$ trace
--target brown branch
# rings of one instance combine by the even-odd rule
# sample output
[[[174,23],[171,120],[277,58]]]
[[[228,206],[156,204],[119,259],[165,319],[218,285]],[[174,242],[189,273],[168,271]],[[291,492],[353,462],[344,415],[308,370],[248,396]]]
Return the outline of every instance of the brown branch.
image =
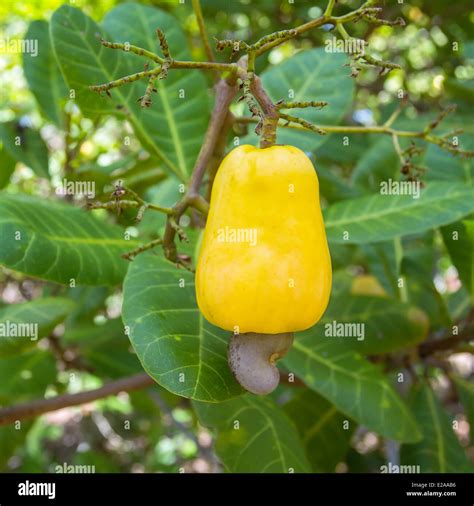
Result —
[[[179,262],[175,241],[176,231],[176,224],[179,224],[179,220],[189,207],[193,207],[205,213],[207,210],[208,205],[204,198],[200,195],[199,190],[205,173],[221,136],[225,134],[224,123],[229,112],[229,108],[238,91],[237,81],[234,75],[227,80],[222,78],[215,86],[216,97],[214,107],[201,149],[195,163],[187,193],[184,196],[173,208],[173,212],[168,217],[163,238],[163,247],[166,257],[173,262]]]
[[[207,171],[208,177],[206,195],[207,202],[210,202],[211,194],[214,181],[218,168],[224,156],[227,143],[228,134],[234,122],[234,115],[229,111],[225,119],[220,136],[216,144],[214,152],[209,163],[209,167]]]
[[[74,394],[66,394],[47,399],[36,400],[0,409],[0,426],[9,424],[19,420],[35,417],[49,412],[54,411],[68,407],[81,405],[87,403],[106,397],[117,394],[123,391],[129,392],[149,387],[155,383],[153,379],[146,373],[141,373],[121,379],[106,384],[99,388]]]
[[[195,164],[190,182],[189,191],[193,197],[197,194],[209,161],[213,153],[216,144],[219,138],[230,106],[237,93],[237,85],[236,80],[227,81],[223,79],[217,83],[215,88],[216,96],[214,107],[204,141]]]
[[[411,367],[412,362],[420,362],[433,365],[437,365],[441,363],[436,357],[436,353],[450,350],[454,352],[459,351],[463,351],[457,346],[467,341],[474,341],[474,310],[471,310],[470,314],[464,319],[457,324],[462,329],[458,335],[453,335],[445,334],[445,336],[440,338],[432,334],[416,348],[412,348],[409,352],[402,355],[384,355],[386,356],[375,355],[371,357],[372,361],[378,362],[385,361],[385,366],[387,371],[393,370],[402,367],[407,368]]]
[[[469,341],[474,340],[474,309],[471,309],[467,316],[456,325],[461,328],[461,330],[458,335],[448,335],[444,338],[427,340],[419,345],[419,353],[422,358],[433,354],[439,351],[452,350],[459,344],[465,341]]]
[[[462,342],[474,340],[474,325],[470,325],[463,331],[456,335],[434,340],[430,340],[422,343],[419,347],[419,351],[420,357],[424,358],[441,351],[453,350]]]

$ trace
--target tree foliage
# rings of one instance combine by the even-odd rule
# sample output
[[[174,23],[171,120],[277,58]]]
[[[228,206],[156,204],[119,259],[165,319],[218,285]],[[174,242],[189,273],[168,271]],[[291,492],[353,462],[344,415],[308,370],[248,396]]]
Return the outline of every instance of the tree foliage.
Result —
[[[81,8],[46,0],[39,11],[32,5],[20,12],[13,1],[1,31],[10,48],[23,39],[23,53],[10,49],[0,55],[5,71],[0,79],[0,209],[0,466],[5,470],[54,471],[57,464],[92,465],[96,471],[164,471],[291,472],[380,471],[379,462],[414,466],[421,472],[472,472],[473,445],[474,244],[473,79],[474,43],[466,15],[468,2],[425,1],[388,5],[377,11],[376,2],[228,2],[201,0],[205,34],[190,5],[166,2],[83,4]],[[227,360],[228,333],[207,323],[197,308],[194,290],[194,269],[213,179],[221,158],[237,144],[267,144],[276,131],[277,143],[296,145],[310,156],[317,170],[335,281],[329,306],[319,324],[296,335],[292,350],[279,365],[283,382],[268,399],[245,393],[230,372]],[[2,425],[9,407],[55,396],[67,396],[138,375],[141,389],[95,401],[92,408],[70,407],[58,413],[37,412],[37,417]],[[328,50],[336,41],[367,40],[364,54]],[[363,324],[364,336],[330,334],[337,324]],[[37,339],[11,335],[4,329],[37,323]],[[407,182],[419,195],[398,194]],[[386,452],[387,440],[398,442],[396,454]]]

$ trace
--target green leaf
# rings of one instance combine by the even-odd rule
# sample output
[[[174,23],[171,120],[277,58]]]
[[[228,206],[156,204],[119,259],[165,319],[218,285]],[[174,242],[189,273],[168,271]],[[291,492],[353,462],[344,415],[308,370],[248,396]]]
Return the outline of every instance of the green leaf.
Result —
[[[338,345],[345,349],[356,351],[361,354],[376,354],[393,352],[407,347],[414,346],[423,341],[426,337],[429,325],[428,319],[424,313],[415,307],[388,298],[375,296],[357,296],[344,293],[336,297],[332,296],[329,305],[323,317],[317,325],[297,335],[307,337],[321,344],[328,343],[334,347]],[[360,325],[345,328],[344,335],[340,335],[345,324]],[[356,331],[363,329],[363,334]]]
[[[398,298],[400,295],[400,290],[398,286],[398,280],[400,276],[400,267],[402,251],[397,251],[399,244],[397,244],[398,238],[390,241],[361,245],[361,248],[368,261],[368,267],[387,292],[393,297]]]
[[[215,404],[193,402],[200,421],[203,425],[216,428],[218,432],[216,444],[216,452],[229,472],[256,473],[273,473],[310,472],[310,468],[296,430],[292,423],[275,402],[267,398],[258,397],[248,394],[235,399]]]
[[[19,352],[36,345],[37,340],[49,335],[52,330],[67,317],[70,312],[75,308],[75,304],[71,300],[64,298],[46,298],[46,297],[19,304],[12,304],[0,309],[0,328],[6,329],[6,332],[0,332],[0,356],[8,355]],[[21,330],[21,324],[28,325],[23,327],[23,332],[19,332],[20,335],[12,335],[10,328],[13,325],[17,333]],[[31,333],[29,325],[35,325]]]
[[[429,473],[472,472],[473,469],[468,460],[453,431],[452,421],[428,384],[422,381],[414,390],[410,404],[416,418],[423,428],[423,437],[421,441],[415,444],[403,445],[401,449],[401,462],[406,465],[420,465],[420,472]]]
[[[386,437],[400,441],[417,441],[421,436],[415,420],[406,406],[387,379],[378,368],[355,352],[330,341],[320,342],[307,331],[297,335],[292,348],[283,361],[289,370],[299,377],[311,388],[327,399],[343,413],[360,423]]]
[[[78,208],[58,202],[49,201],[23,195],[13,195],[2,193],[0,197],[0,241],[2,245],[0,252],[0,263],[9,268],[27,275],[69,285],[71,279],[75,280],[76,284],[97,285],[113,285],[121,282],[128,266],[128,262],[121,258],[121,254],[135,247],[136,243],[123,239],[122,230],[118,227],[109,223],[100,221],[90,214]]]
[[[0,189],[3,189],[9,182],[11,176],[15,169],[17,161],[10,155],[6,149],[2,147],[0,150]]]
[[[106,298],[111,292],[110,288],[103,286],[76,286],[68,289],[67,296],[74,301],[76,306],[74,310],[70,312],[66,324],[70,326],[92,320],[97,313],[105,311]]]
[[[444,87],[449,95],[463,100],[472,105],[474,105],[474,80],[463,81],[456,79],[448,79],[444,82]]]
[[[391,137],[381,137],[359,158],[355,167],[352,173],[352,180],[356,186],[368,189],[370,188],[378,191],[380,187],[380,182],[386,181],[390,178],[397,179],[397,174],[399,161],[398,156],[394,149]]]
[[[338,297],[343,294],[347,295],[351,291],[351,287],[353,282],[353,276],[348,272],[344,269],[336,270],[333,269],[332,278],[331,298],[334,297]]]
[[[315,165],[319,182],[320,194],[323,199],[330,203],[341,200],[358,197],[362,194],[360,191],[344,181],[340,173],[336,173],[334,167],[333,167],[323,162],[319,162],[317,158]]]
[[[182,195],[179,191],[180,183],[176,177],[170,176],[158,184],[148,189],[145,198],[148,202],[157,204],[166,207],[171,207],[179,200]],[[140,233],[146,236],[152,236],[162,229],[166,222],[166,216],[162,213],[146,213],[138,226]]]
[[[42,351],[35,349],[24,353],[6,357],[0,357],[0,369],[2,373],[2,380],[0,383],[0,405],[11,404],[20,400],[34,398],[43,394],[47,386],[55,381],[56,375],[55,361],[52,355],[48,352]]]
[[[32,421],[25,421],[21,422],[19,421],[14,424],[0,427],[0,469],[5,473],[9,459],[13,456],[17,448],[24,443],[27,434],[32,425]]]
[[[143,110],[135,101],[134,106],[145,128],[153,133],[153,140],[163,152],[167,154],[178,168],[178,174],[183,178],[190,174],[202,144],[210,112],[210,102],[207,90],[207,82],[201,71],[179,70],[170,70],[166,79],[154,82],[158,91],[151,108]],[[187,38],[181,27],[181,23],[175,18],[162,10],[133,3],[127,3],[115,7],[104,17],[103,27],[117,41],[122,42],[133,41],[134,44],[152,51],[157,51],[156,27],[160,27],[165,33],[172,57],[177,60],[192,60]],[[143,58],[133,55],[133,65],[143,64]],[[135,84],[134,91],[140,96],[139,90],[143,90],[144,82]],[[180,98],[180,92],[184,93],[184,97]]]
[[[53,47],[60,68],[69,87],[75,91],[75,100],[85,115],[95,118],[103,114],[117,115],[117,106],[115,101],[104,99],[89,89],[90,85],[100,84],[123,77],[132,69],[129,60],[125,59],[121,51],[108,49],[102,46],[97,36],[107,37],[105,32],[101,30],[97,24],[80,10],[65,4],[58,8],[53,14],[50,24],[50,34]],[[121,88],[116,91],[116,99],[120,99],[122,107],[127,104],[126,97],[132,88]]]
[[[48,149],[39,132],[31,128],[21,126],[15,121],[0,123],[0,139],[3,143],[4,149],[17,161],[21,162],[25,165],[33,170],[38,176],[47,178],[49,177],[48,166]]]
[[[471,160],[456,156],[446,151],[435,145],[429,145],[425,154],[423,163],[428,169],[426,176],[427,181],[433,180],[450,181],[458,181],[472,184],[474,177],[474,164]],[[470,146],[471,150],[474,146]]]
[[[355,448],[350,448],[346,457],[347,473],[380,473],[387,462],[387,458],[383,455],[381,451],[371,451],[367,453],[361,454]]]
[[[80,356],[84,359],[86,363],[92,367],[94,374],[99,375],[101,377],[118,378],[135,374],[143,370],[135,354],[131,352],[130,342],[128,338],[125,334],[125,330],[120,318],[112,320],[109,320],[103,324],[86,323],[66,330],[62,340],[67,345],[72,345],[78,349]]]
[[[429,144],[420,163],[428,169],[425,176],[426,181],[436,180],[445,181],[459,181],[472,185],[474,180],[474,163],[472,158],[460,156],[446,151],[438,146]],[[453,130],[461,130],[465,133],[455,135],[461,150],[472,150],[474,146],[473,134],[474,126],[470,109],[464,103],[455,113],[448,116],[441,122],[436,131],[437,135],[446,135],[453,139]],[[401,115],[394,124],[395,128],[421,131],[437,117],[435,110],[429,113],[423,113],[414,118]]]
[[[138,256],[131,265],[124,282],[123,320],[129,328],[129,337],[144,368],[152,378],[165,388],[176,394],[193,399],[210,402],[218,402],[241,394],[242,390],[231,374],[227,360],[228,333],[209,324],[203,317],[198,309],[195,298],[194,277],[190,272],[178,269],[171,263],[159,256],[145,253]]]
[[[366,243],[382,241],[405,235],[420,233],[453,222],[474,211],[474,187],[459,183],[429,182],[418,199],[408,195],[387,195],[377,194],[340,202],[329,207],[325,213],[325,224],[329,240],[336,243]]]
[[[65,432],[64,425],[54,423],[50,423],[47,417],[38,417],[32,425],[29,431],[24,445],[19,454],[21,458],[21,468],[22,472],[31,473],[35,473],[43,472],[48,469],[52,471],[50,466],[51,462],[49,458],[48,453],[45,449],[45,444],[58,445]]]
[[[314,108],[292,109],[284,112],[307,120],[315,124],[336,124],[340,122],[352,103],[354,88],[354,81],[340,70],[347,61],[347,57],[339,53],[328,53],[321,47],[300,52],[278,65],[272,66],[261,74],[262,83],[271,99],[275,102],[281,99],[288,101],[327,101],[328,105],[319,111]],[[305,131],[288,128],[279,128],[277,134],[277,143],[292,145],[308,152],[313,151],[326,140],[329,136],[322,136],[310,131]],[[258,144],[258,139],[253,130],[241,143]]]
[[[294,398],[284,405],[284,411],[296,426],[314,472],[334,472],[337,464],[343,461],[348,450],[350,441],[355,425],[350,421],[330,403],[320,396],[310,390],[304,390],[297,393]],[[347,428],[343,427],[344,422],[349,422]]]
[[[468,61],[474,61],[474,40],[469,40],[471,41],[464,41],[461,45],[461,49],[463,58]]]
[[[358,252],[356,246],[352,244],[332,243],[330,246],[330,252],[332,269],[334,270],[347,268],[348,265],[354,262],[354,258],[357,258]]]
[[[444,242],[452,260],[466,289],[470,294],[474,302],[474,220],[463,220],[441,228],[441,232],[443,237]]]
[[[446,304],[450,318],[450,322],[455,322],[467,317],[472,305],[470,295],[465,288],[461,285],[460,289],[455,292],[445,294],[446,300]]]
[[[436,248],[434,240],[435,234],[431,231],[419,237],[404,241],[404,255],[401,266],[401,274],[404,280],[404,285],[406,289],[407,301],[411,304],[420,308],[425,312],[429,319],[432,328],[449,325],[451,324],[449,313],[445,301],[443,297],[436,288],[433,281],[433,273],[436,269],[437,257]]]
[[[111,90],[112,98],[98,96],[89,89],[90,85],[102,84],[142,70],[146,60],[133,54],[106,48],[96,39],[96,34],[115,42],[128,42],[158,52],[156,28],[160,27],[166,34],[172,56],[177,59],[189,59],[186,38],[177,20],[165,12],[154,8],[133,3],[120,5],[108,13],[104,20],[105,30],[101,30],[95,22],[77,9],[64,4],[54,13],[51,23],[52,40],[60,66],[70,87],[76,90],[76,100],[84,114],[95,118],[103,113],[125,117],[131,123],[138,138],[148,151],[162,160],[167,167],[176,173],[181,180],[187,180],[200,148],[209,113],[209,102],[205,77],[198,71],[182,70],[170,70],[166,80],[156,81],[155,85],[158,91],[153,98],[153,105],[149,108],[141,108],[137,101],[144,93],[147,82],[143,80]],[[184,97],[180,99],[180,90],[184,91]]]
[[[26,40],[36,40],[38,44],[38,53],[35,57],[30,53],[23,54],[23,67],[26,80],[40,107],[46,116],[58,126],[62,126],[63,122],[63,115],[62,104],[67,98],[68,91],[65,83],[57,63],[51,44],[49,32],[49,26],[46,21],[36,20],[31,23],[25,36]]]
[[[474,384],[470,381],[466,381],[466,380],[456,376],[452,376],[457,389],[459,396],[464,408],[466,416],[470,426],[471,440],[474,440]]]
[[[328,163],[335,164],[336,167],[352,167],[359,159],[364,157],[366,152],[371,148],[369,142],[370,136],[366,135],[343,133],[331,133],[326,135],[327,139],[318,149],[316,155],[316,168],[318,171],[318,160]]]
[[[459,134],[458,138],[461,147],[466,148],[464,142],[469,140],[474,132],[474,126],[472,122],[472,113],[467,107],[460,107],[455,113],[448,116],[440,123],[436,130],[436,135],[445,134],[449,134],[457,129],[462,129],[463,133]],[[439,113],[434,107],[428,112],[419,113],[415,116],[402,113],[397,119],[392,126],[398,130],[422,131],[425,127],[437,118]]]

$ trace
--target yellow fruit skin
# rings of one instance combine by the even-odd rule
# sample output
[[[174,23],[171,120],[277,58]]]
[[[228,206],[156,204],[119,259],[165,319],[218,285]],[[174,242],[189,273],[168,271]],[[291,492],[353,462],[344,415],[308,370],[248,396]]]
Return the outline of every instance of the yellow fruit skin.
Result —
[[[242,333],[252,332],[272,334],[304,330],[314,325],[325,311],[329,298],[332,280],[331,263],[319,199],[319,185],[315,169],[307,156],[300,149],[290,146],[278,146],[262,149],[244,145],[233,150],[223,161],[217,173],[212,191],[209,214],[198,260],[196,276],[196,291],[199,308],[209,322],[226,330]]]

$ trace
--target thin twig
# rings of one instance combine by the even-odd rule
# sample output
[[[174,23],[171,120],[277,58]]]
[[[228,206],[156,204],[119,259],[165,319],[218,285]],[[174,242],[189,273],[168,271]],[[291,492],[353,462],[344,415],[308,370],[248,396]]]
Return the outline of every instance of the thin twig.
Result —
[[[123,254],[122,257],[123,258],[130,261],[134,259],[137,255],[141,253],[149,250],[152,249],[157,246],[162,244],[163,242],[162,238],[158,238],[156,239],[136,248],[133,250],[129,252]]]
[[[331,24],[335,26],[359,20],[365,16],[372,15],[372,17],[366,20],[371,23],[373,18],[382,9],[372,6],[372,0],[367,1],[357,9],[342,16],[336,17],[332,15],[332,9],[334,6],[334,0],[329,0],[328,5],[324,14],[317,18],[292,29],[292,33],[291,37],[281,38],[276,38],[262,45],[257,49],[256,54],[258,56],[275,48],[288,40],[299,36],[315,28],[318,28],[327,24]]]
[[[321,135],[326,135],[327,131],[319,127],[304,119],[283,113],[280,112],[279,115],[281,119],[285,120],[290,123],[296,123],[301,125],[306,129],[311,130]]]
[[[462,150],[452,145],[445,136],[441,138],[428,134],[424,131],[413,131],[397,130],[384,125],[378,126],[364,126],[342,125],[318,125],[320,129],[328,133],[337,133],[360,134],[374,133],[400,137],[416,138],[421,139],[429,143],[437,145],[455,155],[459,155],[462,157],[470,158],[474,156],[474,151],[466,150]],[[301,124],[297,124],[285,122],[286,123],[279,123],[278,127],[290,128],[298,130],[307,130],[309,129]],[[249,117],[236,117],[235,121],[239,123],[256,123],[256,119]],[[457,133],[463,133],[458,131]]]
[[[201,7],[200,0],[192,0],[192,4],[198,25],[200,34],[204,47],[207,59],[211,62],[215,61],[214,55],[209,41]]]
[[[324,13],[324,17],[330,17],[332,14],[334,6],[335,6],[336,0],[329,0],[325,11]]]
[[[355,62],[359,62],[361,60],[365,61],[369,65],[381,68],[381,73],[388,72],[395,69],[399,69],[402,67],[400,65],[390,62],[377,59],[369,55],[364,52],[359,52],[351,55]],[[343,39],[348,41],[353,40],[346,30],[343,24],[338,24],[337,28]]]
[[[320,109],[328,105],[328,102],[324,101],[297,101],[289,102],[281,100],[281,101],[276,102],[275,106],[278,110],[283,109],[304,108],[308,108],[312,107]]]

